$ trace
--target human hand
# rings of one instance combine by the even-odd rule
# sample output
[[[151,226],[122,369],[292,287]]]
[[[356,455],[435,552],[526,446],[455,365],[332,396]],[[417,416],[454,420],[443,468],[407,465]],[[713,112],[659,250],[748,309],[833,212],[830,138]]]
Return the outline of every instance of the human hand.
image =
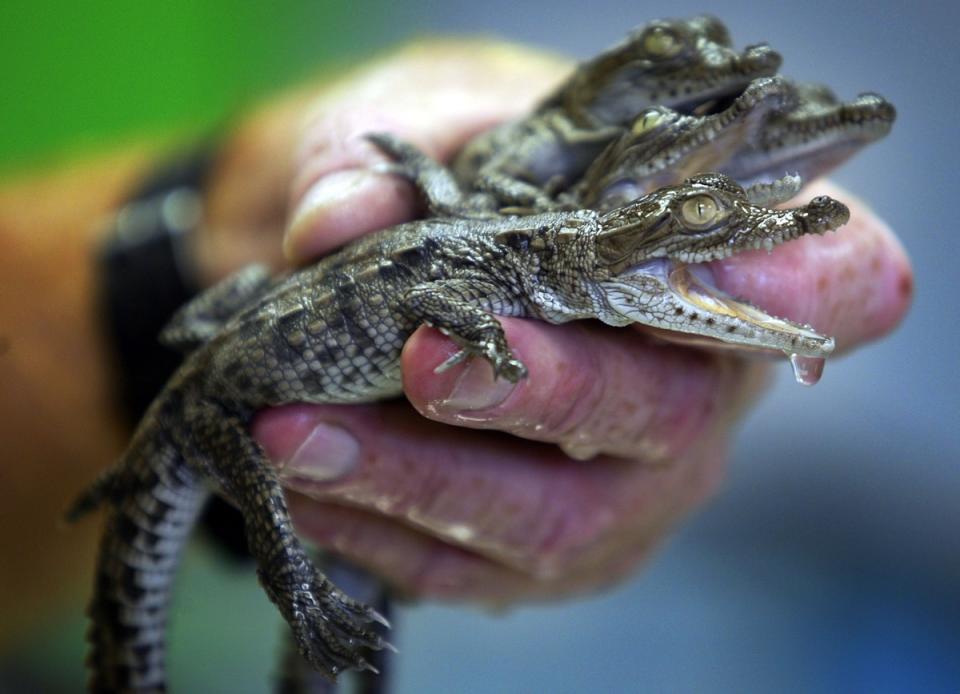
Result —
[[[415,595],[498,603],[591,590],[613,582],[632,571],[663,535],[713,490],[721,477],[731,428],[763,387],[764,364],[657,342],[641,331],[582,323],[554,326],[532,321],[501,319],[514,352],[529,368],[529,377],[515,386],[492,380],[487,363],[477,359],[438,375],[432,370],[458,348],[440,334],[422,327],[406,342],[402,365],[407,403],[347,406],[290,406],[261,413],[252,427],[290,490],[290,508],[300,533],[382,575],[398,588]],[[367,232],[410,219],[416,212],[415,197],[406,182],[369,171],[382,158],[360,136],[368,131],[391,131],[444,160],[480,129],[525,111],[564,72],[561,63],[517,49],[488,44],[429,43],[405,50],[351,77],[315,102],[303,127],[297,153],[273,185],[292,189],[290,222],[283,245],[288,257],[301,264]],[[767,253],[746,253],[712,264],[720,288],[836,337],[841,351],[886,332],[900,319],[909,301],[912,276],[904,253],[887,228],[860,203],[824,184],[804,196],[827,192],[851,204],[851,222],[837,234],[798,240]]]

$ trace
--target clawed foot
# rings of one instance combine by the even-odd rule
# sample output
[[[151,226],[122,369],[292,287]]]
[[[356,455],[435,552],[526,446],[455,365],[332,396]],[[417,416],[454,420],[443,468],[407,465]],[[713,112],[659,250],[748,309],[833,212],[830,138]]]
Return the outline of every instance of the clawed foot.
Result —
[[[493,349],[489,349],[485,352],[481,353],[465,349],[460,349],[434,369],[434,373],[440,374],[471,357],[479,356],[487,360],[493,369],[495,378],[501,378],[515,384],[527,376],[528,370],[522,362],[511,357],[510,353],[504,354],[498,353]]]
[[[364,656],[365,651],[386,649],[396,652],[395,648],[370,626],[375,622],[389,629],[390,623],[374,609],[346,596],[321,574],[314,570],[314,580],[289,586],[282,586],[264,581],[264,585],[271,598],[280,608],[291,627],[300,653],[312,667],[331,679],[335,679],[343,671],[350,670],[378,672]]]

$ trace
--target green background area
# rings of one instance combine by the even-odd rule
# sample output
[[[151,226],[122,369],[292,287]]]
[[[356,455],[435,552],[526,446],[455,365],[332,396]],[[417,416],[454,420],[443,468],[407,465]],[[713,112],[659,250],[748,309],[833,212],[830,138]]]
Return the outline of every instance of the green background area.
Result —
[[[356,4],[321,1],[248,2],[233,0],[165,0],[161,2],[30,2],[26,0],[5,0],[0,3],[0,64],[3,86],[0,113],[0,173],[48,161],[69,152],[88,151],[148,133],[155,135],[212,127],[258,96],[311,74],[322,65],[347,63],[352,56],[369,52],[381,39],[376,12],[358,11]]]

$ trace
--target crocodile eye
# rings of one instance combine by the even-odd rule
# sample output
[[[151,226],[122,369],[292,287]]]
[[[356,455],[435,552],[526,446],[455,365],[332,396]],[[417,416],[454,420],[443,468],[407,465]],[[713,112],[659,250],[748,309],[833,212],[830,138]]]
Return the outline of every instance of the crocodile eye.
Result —
[[[662,27],[653,27],[646,35],[643,40],[643,48],[651,55],[657,57],[668,58],[677,54],[682,48],[682,44],[674,34],[668,30]]]
[[[683,223],[690,227],[700,230],[712,225],[720,214],[720,209],[715,199],[709,195],[701,194],[689,198],[682,203],[680,214]]]
[[[631,128],[631,132],[635,135],[641,135],[654,129],[663,123],[667,120],[666,114],[657,109],[648,109],[642,113],[635,119]]]

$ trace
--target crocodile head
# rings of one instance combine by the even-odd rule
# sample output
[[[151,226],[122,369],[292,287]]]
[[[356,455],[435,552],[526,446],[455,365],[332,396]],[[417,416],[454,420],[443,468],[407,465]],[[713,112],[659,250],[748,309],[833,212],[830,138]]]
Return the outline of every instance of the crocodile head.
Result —
[[[730,178],[721,174],[704,174],[690,178],[681,185],[663,188],[603,216],[595,242],[595,260],[602,273],[597,279],[596,315],[609,324],[620,325],[637,322],[669,331],[684,333],[750,348],[781,351],[792,356],[821,359],[833,351],[834,341],[808,327],[768,314],[760,308],[727,296],[714,286],[706,262],[721,259],[747,249],[767,249],[807,234],[821,234],[845,224],[850,213],[842,203],[824,196],[792,209],[770,209],[751,203],[745,190]]]
[[[868,144],[885,136],[891,129],[896,117],[896,110],[892,104],[877,94],[865,93],[848,102],[840,102],[827,87],[815,84],[792,84],[796,96],[796,107],[777,113],[772,113],[757,131],[757,135],[737,151],[717,169],[744,183],[780,176],[785,171],[797,172],[804,180],[811,180],[827,173]]]
[[[861,148],[887,134],[895,118],[895,107],[875,94],[865,94],[849,102],[839,102],[827,88],[810,84],[796,84],[778,76],[755,80],[723,110],[705,115],[686,115],[665,107],[652,107],[640,113],[629,130],[604,150],[571,193],[576,203],[606,212],[658,187],[674,184],[700,171],[722,171],[744,184],[770,180],[791,171],[805,181],[827,174]]]
[[[623,205],[656,188],[677,183],[699,172],[716,170],[736,155],[738,151],[759,137],[758,128],[771,120],[770,116],[797,105],[795,88],[781,76],[757,78],[726,107],[716,113],[704,115],[687,115],[663,106],[655,106],[641,112],[634,120],[629,130],[611,144],[595,160],[571,194],[577,205],[607,211]]]
[[[632,32],[624,42],[606,51],[580,67],[577,72],[548,103],[561,103],[566,111],[586,126],[628,125],[638,112],[654,104],[659,104],[683,113],[704,112],[720,101],[738,95],[754,78],[775,74],[781,62],[781,56],[767,45],[750,46],[740,52],[732,48],[728,32],[718,19],[708,16],[699,16],[686,20],[656,20]]]

